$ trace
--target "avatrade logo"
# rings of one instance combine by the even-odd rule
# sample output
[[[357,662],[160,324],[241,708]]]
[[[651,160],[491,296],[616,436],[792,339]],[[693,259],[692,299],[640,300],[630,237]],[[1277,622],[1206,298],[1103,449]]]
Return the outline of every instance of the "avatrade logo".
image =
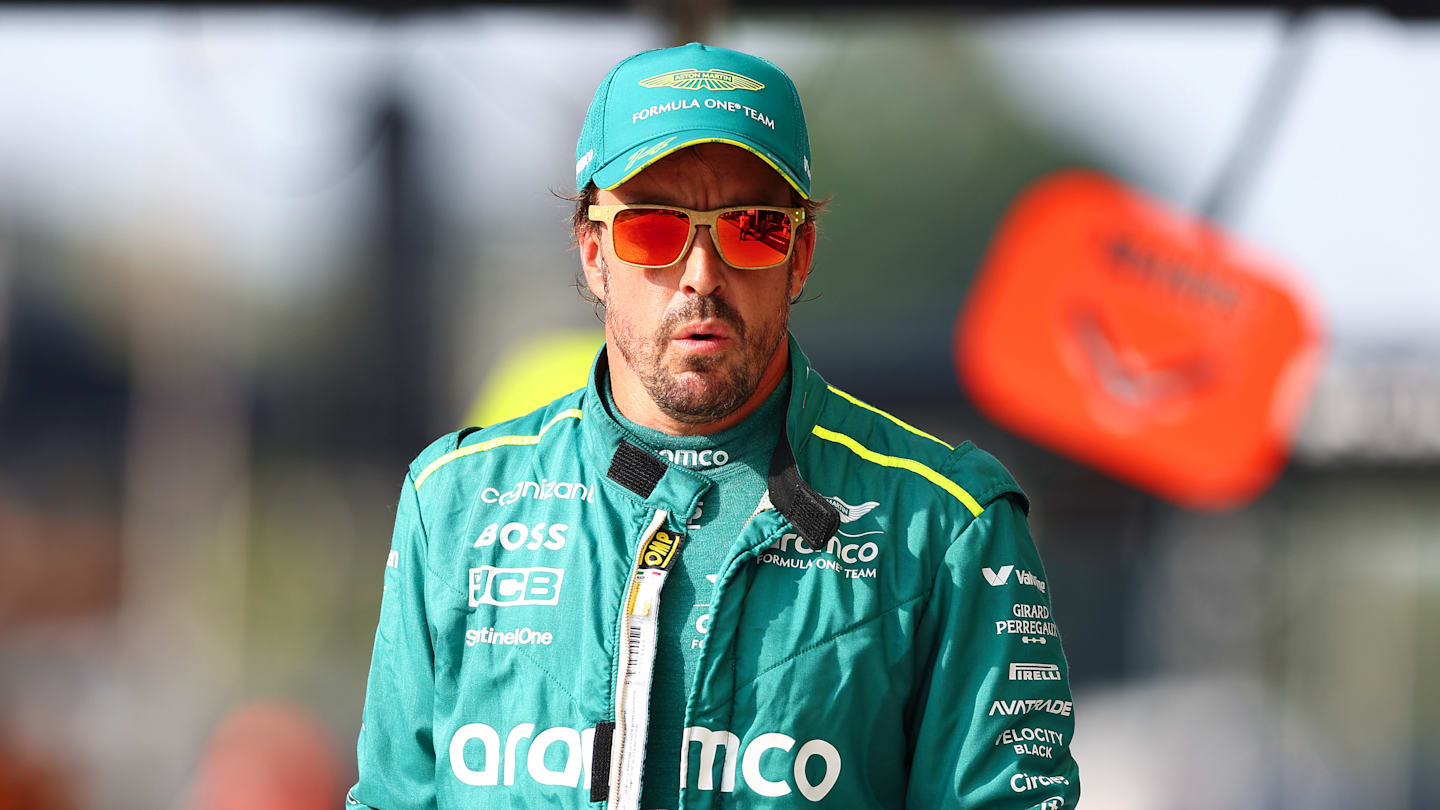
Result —
[[[660,74],[639,81],[640,86],[648,88],[669,88],[693,90],[727,91],[738,90],[758,91],[766,87],[763,83],[734,72],[720,69],[704,69],[688,68]]]
[[[482,604],[490,604],[499,607],[551,605],[557,604],[564,574],[564,569],[534,567],[530,568],[501,568],[490,566],[469,569],[469,607],[475,607]]]
[[[814,738],[803,743],[782,732],[759,733],[742,748],[738,734],[696,726],[684,729],[681,757],[681,787],[691,787],[691,764],[697,766],[693,784],[696,790],[734,793],[737,776],[751,793],[768,798],[781,798],[796,793],[811,803],[823,800],[834,787],[843,768],[840,753],[829,741]],[[518,775],[526,775],[534,783],[590,790],[595,729],[556,727],[537,731],[535,723],[527,722],[514,726],[502,737],[497,729],[485,723],[467,723],[455,731],[448,748],[451,773],[463,784],[478,787],[513,785]],[[698,743],[698,760],[689,756]],[[811,773],[820,776],[812,782]]]
[[[871,501],[865,502],[858,505],[850,505],[837,496],[825,496],[825,500],[834,506],[838,510],[841,523],[850,523],[862,517],[878,506],[879,502]]]
[[[1012,662],[1009,666],[1009,679],[1013,681],[1057,681],[1061,679],[1058,665],[1041,663],[1024,663]]]
[[[982,573],[989,584],[996,587],[1004,585],[1008,582],[1010,575],[1015,569],[1013,565],[1004,565],[998,571],[988,567],[982,568]],[[1016,581],[1021,584],[1033,586],[1043,594],[1046,590],[1046,583],[1035,576],[1027,570],[1020,570],[1017,575]]]
[[[559,481],[551,481],[542,478],[539,482],[533,481],[524,481],[517,483],[503,492],[490,486],[482,490],[481,499],[483,503],[510,505],[522,499],[545,500],[551,499],[568,500],[582,500],[588,503],[593,503],[593,489],[585,484]]]
[[[1017,716],[1037,712],[1047,713],[1059,716],[1071,716],[1073,709],[1073,702],[1067,700],[1022,699],[1018,700],[994,700],[988,715]]]

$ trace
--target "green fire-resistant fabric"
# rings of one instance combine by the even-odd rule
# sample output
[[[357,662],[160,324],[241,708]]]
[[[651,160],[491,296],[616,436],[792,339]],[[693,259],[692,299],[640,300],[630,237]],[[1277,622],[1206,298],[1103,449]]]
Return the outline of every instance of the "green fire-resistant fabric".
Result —
[[[680,807],[690,810],[784,807],[1039,810],[1076,807],[1080,794],[1078,767],[1069,751],[1075,725],[1066,663],[1051,606],[1051,588],[1026,524],[1026,498],[999,462],[967,442],[952,448],[826,384],[791,337],[788,404],[766,503],[727,547],[712,592],[708,633],[685,697]],[[419,455],[407,470],[398,503],[357,749],[358,778],[346,807],[392,810],[457,810],[474,807],[604,807],[612,786],[607,758],[625,749],[614,728],[623,603],[642,536],[658,514],[678,534],[714,483],[645,449],[639,437],[607,414],[595,382],[607,366],[602,349],[588,386],[520,419],[444,436]],[[638,806],[640,795],[623,795],[620,805]]]
[[[733,540],[737,537],[762,498],[775,441],[783,426],[789,390],[789,379],[783,379],[757,409],[736,426],[712,435],[674,436],[630,422],[615,406],[607,375],[600,380],[604,403],[609,414],[660,456],[695,471],[712,482],[694,514],[686,520],[685,537],[676,566],[671,572],[662,593],[646,749],[641,806],[642,810],[674,810],[678,805],[680,753],[683,742],[684,714],[687,688],[694,678],[704,640],[713,582]]]

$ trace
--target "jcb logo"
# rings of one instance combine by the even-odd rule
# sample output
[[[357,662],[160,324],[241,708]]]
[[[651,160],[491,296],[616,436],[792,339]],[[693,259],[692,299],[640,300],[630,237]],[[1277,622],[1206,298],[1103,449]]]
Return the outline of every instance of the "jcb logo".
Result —
[[[564,571],[556,568],[501,568],[490,566],[469,569],[469,606],[475,607],[481,604],[489,604],[501,607],[557,604],[560,592]]]

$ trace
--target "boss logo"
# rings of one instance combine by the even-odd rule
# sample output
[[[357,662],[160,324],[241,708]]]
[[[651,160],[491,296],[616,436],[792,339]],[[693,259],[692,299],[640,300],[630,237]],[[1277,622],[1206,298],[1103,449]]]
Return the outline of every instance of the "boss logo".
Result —
[[[563,579],[564,570],[555,568],[502,568],[490,566],[469,569],[469,604],[472,608],[482,604],[489,604],[501,607],[557,604]]]

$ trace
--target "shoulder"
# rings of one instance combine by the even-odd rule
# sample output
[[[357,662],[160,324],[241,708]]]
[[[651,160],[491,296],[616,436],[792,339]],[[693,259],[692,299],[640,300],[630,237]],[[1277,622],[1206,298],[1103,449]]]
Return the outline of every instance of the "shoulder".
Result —
[[[835,484],[831,473],[845,469],[849,478],[862,478],[889,492],[903,494],[903,504],[897,502],[896,507],[953,514],[955,528],[961,529],[983,513],[987,506],[1004,497],[1012,497],[1024,511],[1029,508],[1026,496],[1005,467],[991,455],[968,441],[955,446],[828,383],[825,387],[826,398],[809,433],[807,452],[825,458],[815,469],[817,484]]]
[[[566,435],[574,436],[582,415],[581,403],[585,389],[579,389],[527,414],[488,426],[467,427],[441,436],[425,448],[409,465],[409,473],[415,489],[423,498],[429,493],[461,486],[498,466],[529,463],[537,452],[542,452],[555,442],[563,442]]]

